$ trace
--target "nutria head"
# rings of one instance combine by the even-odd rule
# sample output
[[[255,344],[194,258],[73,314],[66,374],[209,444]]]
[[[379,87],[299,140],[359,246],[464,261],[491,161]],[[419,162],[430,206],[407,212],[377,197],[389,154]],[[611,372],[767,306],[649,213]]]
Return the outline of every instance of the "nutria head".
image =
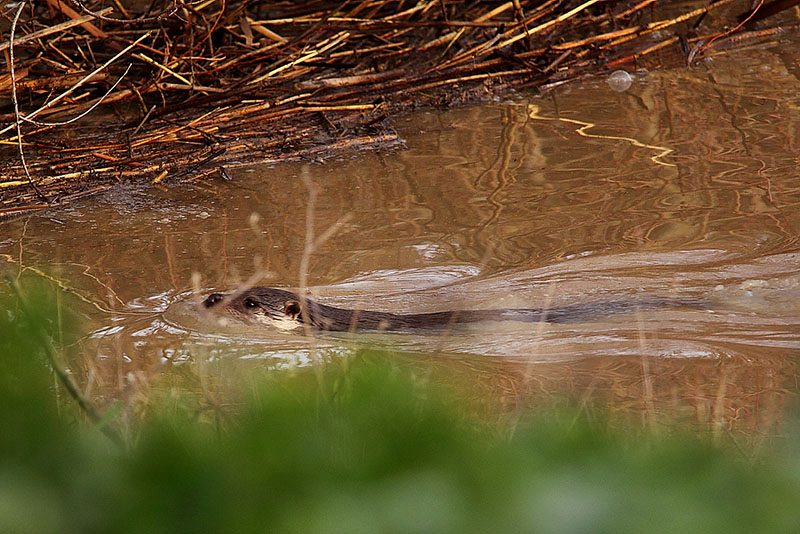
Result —
[[[203,302],[203,307],[224,317],[228,317],[248,323],[261,323],[282,330],[291,330],[301,326],[300,316],[301,312],[300,298],[294,293],[278,289],[261,287],[255,287],[249,289],[228,294],[214,293],[208,296]]]

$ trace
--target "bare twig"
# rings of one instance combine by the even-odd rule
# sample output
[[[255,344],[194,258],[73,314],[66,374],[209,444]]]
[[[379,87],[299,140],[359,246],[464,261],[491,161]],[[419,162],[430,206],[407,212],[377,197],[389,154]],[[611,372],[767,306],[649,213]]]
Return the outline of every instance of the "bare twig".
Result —
[[[98,73],[107,67],[132,48],[137,44],[149,36],[151,32],[147,32],[134,42],[116,54],[102,65],[90,73],[80,80],[69,89],[33,112],[23,117],[22,120],[30,120],[44,111],[51,108],[56,104],[67,97]],[[14,126],[10,126],[0,130],[0,135],[4,134]],[[11,50],[13,51],[13,46]]]
[[[69,120],[61,122],[42,122],[22,117],[21,118],[22,120],[41,126],[61,126],[69,124],[78,120],[87,115],[99,106],[103,101],[118,85],[128,73],[132,65],[130,63],[123,73],[114,83],[108,91],[93,104],[93,105],[83,112]]]
[[[171,9],[166,9],[156,15],[150,16],[145,16],[133,19],[126,19],[110,18],[105,16],[105,13],[112,9],[105,9],[99,12],[94,12],[90,10],[79,0],[71,0],[71,2],[79,7],[83,12],[88,14],[90,17],[108,22],[127,24],[137,24],[153,22],[158,22],[175,14],[179,7],[176,0],[173,0],[173,5]]]
[[[17,134],[18,153],[26,176],[29,184],[34,190],[39,198],[48,204],[50,204],[49,198],[43,194],[34,182],[26,162],[23,147],[23,140],[16,87],[14,48],[14,38],[17,24],[21,13],[28,2],[22,0],[19,5],[12,22],[9,43],[9,53],[10,57],[9,64],[9,70],[11,79],[12,97],[14,109],[15,123]]]
[[[15,46],[46,37],[55,33],[60,33],[75,26],[88,22],[93,16],[86,16],[71,20],[33,32],[13,40],[14,47]],[[0,44],[0,53],[10,47],[12,41]],[[98,13],[105,14],[114,10],[111,8],[105,8]]]

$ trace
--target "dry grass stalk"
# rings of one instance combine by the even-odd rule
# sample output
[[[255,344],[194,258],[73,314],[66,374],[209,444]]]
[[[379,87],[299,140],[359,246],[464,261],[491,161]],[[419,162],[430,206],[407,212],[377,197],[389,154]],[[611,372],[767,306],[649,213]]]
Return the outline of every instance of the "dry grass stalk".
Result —
[[[680,43],[713,42],[713,50],[741,41],[743,33],[728,35],[725,27],[735,27],[736,15],[749,7],[743,0],[724,0],[660,18],[658,0],[516,0],[501,2],[370,0],[318,0],[253,3],[246,0],[216,1],[154,0],[145,8],[123,8],[120,2],[48,0],[42,3],[21,2],[13,42],[0,43],[10,70],[0,81],[5,128],[0,129],[0,150],[5,153],[0,171],[0,217],[60,202],[98,191],[120,180],[152,181],[187,179],[229,162],[316,157],[338,147],[390,145],[398,140],[387,118],[407,108],[458,104],[519,87],[549,88],[586,74],[614,68],[658,67],[687,60]],[[753,39],[775,36],[780,26],[752,32]],[[705,17],[697,30],[692,25],[711,10],[716,17]],[[24,155],[31,178],[27,180],[20,153]],[[13,113],[12,99],[20,105],[19,115]]]

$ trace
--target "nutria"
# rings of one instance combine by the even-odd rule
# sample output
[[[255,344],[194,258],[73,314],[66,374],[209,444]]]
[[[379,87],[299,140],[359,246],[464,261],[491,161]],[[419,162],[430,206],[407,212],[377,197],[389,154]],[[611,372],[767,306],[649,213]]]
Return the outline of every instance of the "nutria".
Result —
[[[646,299],[603,302],[546,309],[496,309],[447,311],[411,314],[400,314],[385,312],[339,308],[318,303],[306,297],[303,311],[300,297],[292,292],[273,288],[256,287],[230,294],[212,293],[203,302],[204,308],[223,314],[227,314],[246,323],[260,323],[284,331],[293,330],[308,325],[311,329],[331,331],[365,330],[398,331],[445,328],[451,325],[484,321],[503,321],[564,323],[586,321],[594,318],[640,310],[671,306],[706,307],[700,300],[656,299]]]

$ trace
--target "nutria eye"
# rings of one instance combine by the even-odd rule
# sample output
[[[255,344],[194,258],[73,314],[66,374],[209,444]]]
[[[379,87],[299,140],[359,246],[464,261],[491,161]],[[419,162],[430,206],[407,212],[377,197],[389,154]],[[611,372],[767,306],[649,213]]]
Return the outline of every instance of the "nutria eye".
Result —
[[[258,302],[254,299],[250,297],[249,297],[244,300],[244,304],[245,308],[252,309],[258,307]]]

